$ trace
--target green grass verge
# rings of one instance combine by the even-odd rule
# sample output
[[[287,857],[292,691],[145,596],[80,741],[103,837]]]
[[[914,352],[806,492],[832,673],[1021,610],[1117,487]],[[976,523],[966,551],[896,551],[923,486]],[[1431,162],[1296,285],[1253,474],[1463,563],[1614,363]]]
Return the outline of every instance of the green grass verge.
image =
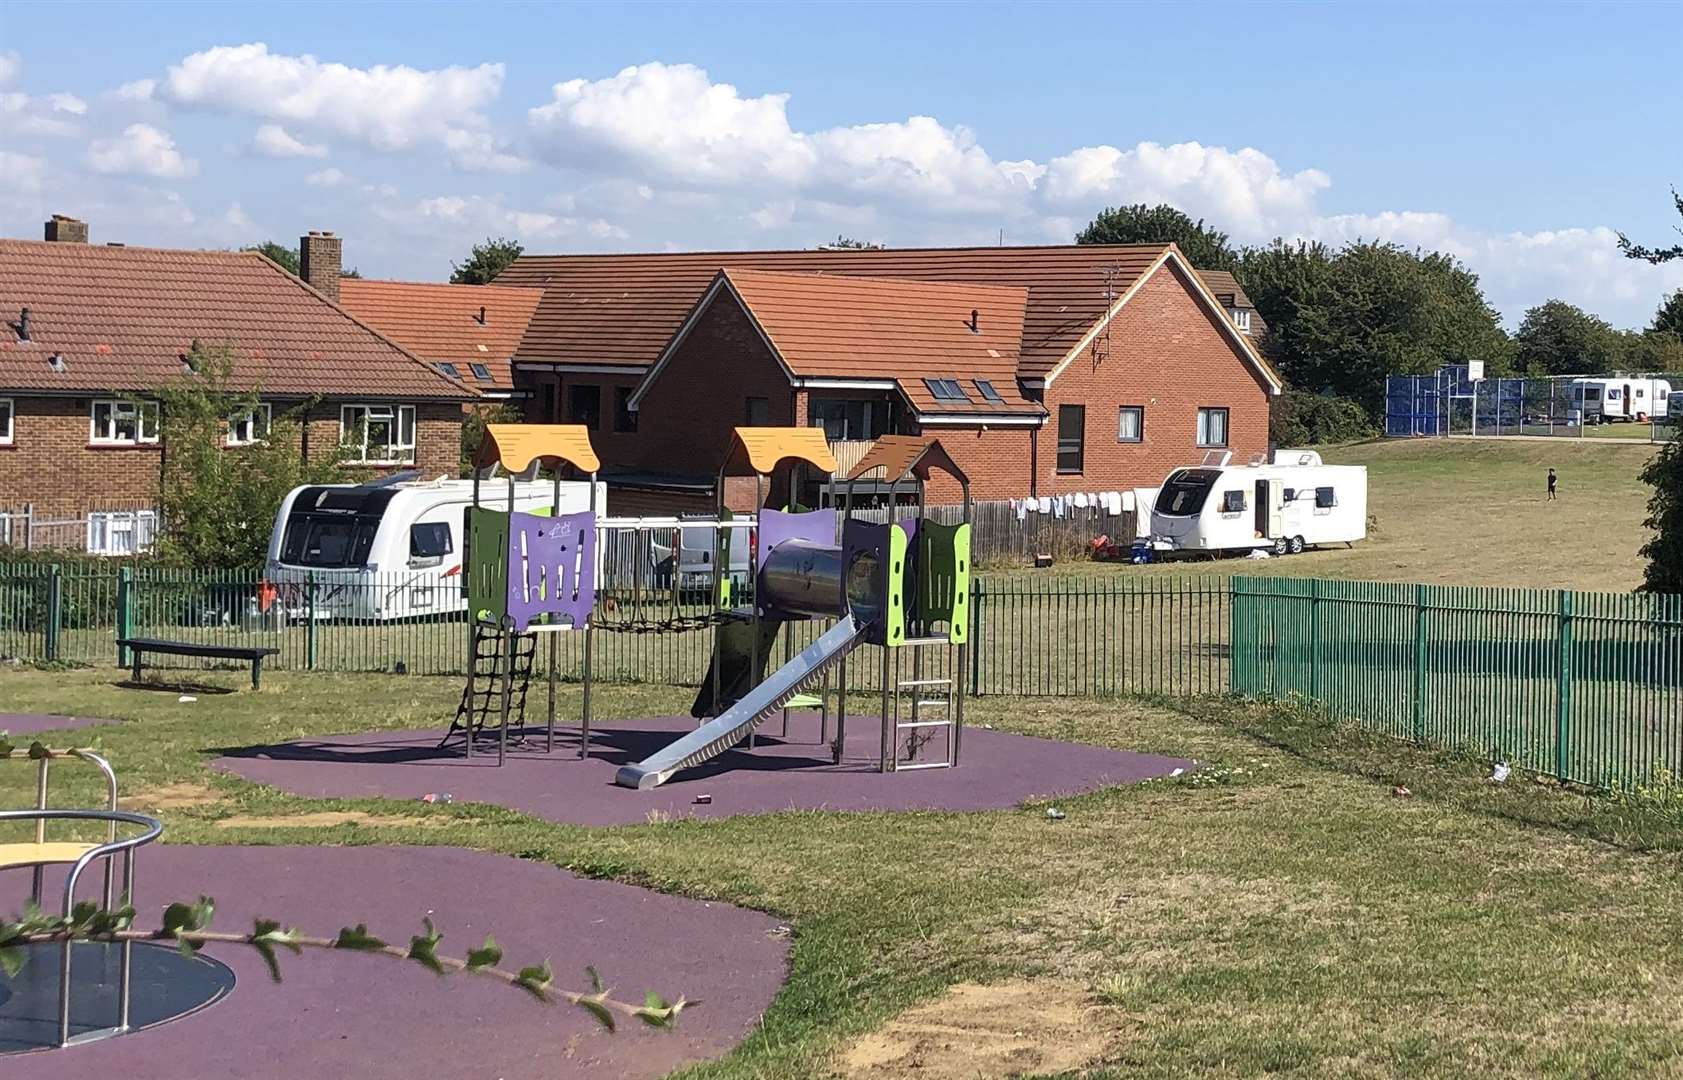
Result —
[[[1082,988],[1088,1024],[1102,1033],[1101,1076],[1604,1076],[1666,1072],[1683,1050],[1680,986],[1683,822],[1667,805],[1619,803],[1518,775],[1502,786],[1485,781],[1486,766],[1321,722],[1303,711],[1214,698],[1177,703],[999,698],[972,702],[971,721],[1051,737],[1193,756],[1210,764],[1191,777],[1106,791],[1058,803],[1068,817],[1050,821],[1042,807],[986,814],[843,815],[815,813],[591,830],[550,824],[494,807],[297,798],[206,770],[217,748],[334,732],[443,725],[458,689],[453,679],[275,674],[263,690],[177,703],[175,693],[123,690],[109,670],[0,673],[0,698],[9,710],[123,717],[129,724],[75,733],[108,751],[136,805],[197,792],[209,801],[164,811],[170,843],[453,844],[538,859],[585,873],[772,911],[795,929],[792,972],[763,1025],[726,1059],[688,1070],[685,1077],[811,1077],[837,1073],[849,1041],[961,981],[1018,979]],[[674,710],[686,694],[657,687],[600,687],[596,707],[603,718]],[[381,822],[306,829],[218,824],[325,811],[370,812]],[[0,771],[0,806],[29,800],[30,771]],[[96,786],[64,769],[66,800],[93,798]],[[273,913],[307,926],[309,912]],[[238,674],[203,677],[237,687]]]

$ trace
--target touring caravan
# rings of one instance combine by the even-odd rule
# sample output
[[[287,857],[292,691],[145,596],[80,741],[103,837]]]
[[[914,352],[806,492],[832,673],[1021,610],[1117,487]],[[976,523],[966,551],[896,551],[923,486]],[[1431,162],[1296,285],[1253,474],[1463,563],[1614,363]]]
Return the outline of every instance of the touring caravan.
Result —
[[[1643,422],[1668,416],[1672,388],[1668,380],[1633,376],[1612,375],[1594,378],[1574,379],[1568,385],[1568,402],[1572,410],[1587,424],[1621,421]]]
[[[360,485],[313,485],[296,488],[282,500],[270,540],[266,572],[269,593],[260,599],[266,608],[278,604],[290,618],[391,620],[465,610],[461,587],[464,512],[473,502],[472,480],[405,480],[393,478]],[[554,503],[553,481],[515,481],[514,510],[547,513]],[[571,481],[560,483],[561,513],[578,513],[590,508],[589,482]],[[492,509],[508,509],[509,485],[505,477],[480,482],[480,505]],[[598,483],[597,510],[605,509],[605,487]],[[313,595],[306,597],[305,582],[313,583]]]
[[[1158,552],[1212,552],[1263,549],[1282,555],[1325,544],[1348,543],[1365,538],[1367,526],[1367,478],[1365,466],[1327,466],[1314,450],[1277,451],[1270,462],[1259,460],[1243,466],[1231,466],[1228,452],[1212,452],[1202,465],[1173,470],[1161,485],[1151,515],[1151,547]]]

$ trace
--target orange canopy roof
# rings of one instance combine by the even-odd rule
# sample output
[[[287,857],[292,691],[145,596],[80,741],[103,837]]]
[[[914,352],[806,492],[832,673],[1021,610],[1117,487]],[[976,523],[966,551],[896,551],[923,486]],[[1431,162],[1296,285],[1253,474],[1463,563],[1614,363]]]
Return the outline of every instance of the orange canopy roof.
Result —
[[[846,479],[854,480],[879,467],[883,469],[886,479],[893,481],[911,473],[927,483],[931,469],[938,468],[947,472],[962,483],[967,483],[967,477],[951,458],[936,438],[928,436],[886,435],[878,438],[867,452],[849,473]]]
[[[600,470],[600,463],[591,443],[588,430],[584,425],[489,424],[474,461],[480,468],[496,462],[510,473],[524,472],[534,460],[541,460],[546,466],[555,467],[561,462],[569,463],[586,472],[594,473]]]
[[[784,460],[793,459],[806,462],[827,474],[834,474],[837,465],[821,427],[736,427],[732,447],[724,469],[745,455],[748,466],[761,475],[769,475]]]

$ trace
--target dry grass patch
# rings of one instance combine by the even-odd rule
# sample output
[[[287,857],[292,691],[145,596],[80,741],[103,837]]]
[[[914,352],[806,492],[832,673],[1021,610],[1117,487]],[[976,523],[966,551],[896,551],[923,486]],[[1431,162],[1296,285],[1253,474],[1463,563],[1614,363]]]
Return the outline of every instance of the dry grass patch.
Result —
[[[347,824],[370,827],[407,827],[440,828],[452,824],[448,817],[414,817],[353,811],[320,811],[304,813],[279,815],[236,815],[220,819],[215,822],[216,827],[224,829],[248,828],[255,829],[282,828],[328,828]]]
[[[1095,1015],[1112,1011],[1093,1003],[1085,990],[1077,984],[1051,981],[1015,981],[992,985],[958,984],[940,998],[906,1011],[879,1030],[855,1041],[844,1051],[842,1075],[857,1080],[973,1080],[978,1077],[1003,1077],[1080,1071],[1099,1063],[1117,1033]]]
[[[223,801],[223,795],[214,788],[206,784],[192,781],[183,781],[161,785],[136,792],[122,800],[125,807],[135,807],[166,811],[198,808],[215,805]]]

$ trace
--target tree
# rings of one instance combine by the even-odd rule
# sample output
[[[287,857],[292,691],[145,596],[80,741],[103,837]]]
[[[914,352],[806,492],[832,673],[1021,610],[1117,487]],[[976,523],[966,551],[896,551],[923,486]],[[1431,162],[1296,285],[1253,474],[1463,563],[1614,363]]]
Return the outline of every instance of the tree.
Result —
[[[195,340],[186,360],[192,372],[160,389],[160,430],[164,451],[159,502],[164,525],[159,542],[159,553],[186,566],[240,568],[263,565],[276,512],[285,494],[302,484],[342,482],[353,477],[334,454],[328,461],[305,461],[301,426],[296,412],[272,418],[264,431],[258,390],[235,387],[232,351],[228,346],[206,347]],[[249,432],[256,440],[240,446],[227,446],[231,418],[251,417]]]
[[[270,240],[248,247],[242,250],[260,253],[296,277],[301,275],[301,268],[299,256],[296,250]]]
[[[1619,359],[1616,367],[1645,372],[1683,372],[1683,337],[1666,331],[1624,332],[1619,335]]]
[[[474,245],[467,260],[460,264],[452,263],[453,270],[450,279],[451,283],[480,285],[488,284],[523,253],[523,246],[518,242],[499,237]]]
[[[1683,289],[1678,289],[1669,295],[1660,305],[1649,328],[1649,333],[1671,333],[1683,341]]]
[[[1683,257],[1683,244],[1677,244],[1663,248],[1650,248],[1632,243],[1622,232],[1618,234],[1618,246],[1628,258],[1639,259],[1655,264],[1659,264]],[[1683,196],[1673,187],[1672,194],[1675,207],[1679,215],[1683,215]],[[1676,230],[1683,234],[1683,227]]]
[[[1104,209],[1075,238],[1077,244],[1175,243],[1196,268],[1210,270],[1232,270],[1238,265],[1239,255],[1230,243],[1228,235],[1205,223],[1202,219],[1195,221],[1181,211],[1167,204],[1152,206],[1136,204]]]
[[[1648,560],[1642,589],[1650,592],[1674,594],[1683,593],[1683,439],[1673,439],[1651,458],[1640,474],[1640,478],[1654,489],[1648,504],[1648,515],[1644,523],[1654,533],[1639,551]]]
[[[818,250],[884,250],[884,245],[874,242],[859,240],[843,235],[838,234],[836,240],[818,245]]]
[[[466,412],[460,435],[460,469],[462,477],[472,476],[473,461],[485,437],[487,424],[514,424],[522,422],[522,412],[518,407],[507,403],[498,403],[477,406]]]
[[[1581,374],[1603,372],[1618,366],[1625,344],[1611,325],[1565,301],[1552,299],[1527,311],[1514,337],[1517,365],[1529,375]]]

